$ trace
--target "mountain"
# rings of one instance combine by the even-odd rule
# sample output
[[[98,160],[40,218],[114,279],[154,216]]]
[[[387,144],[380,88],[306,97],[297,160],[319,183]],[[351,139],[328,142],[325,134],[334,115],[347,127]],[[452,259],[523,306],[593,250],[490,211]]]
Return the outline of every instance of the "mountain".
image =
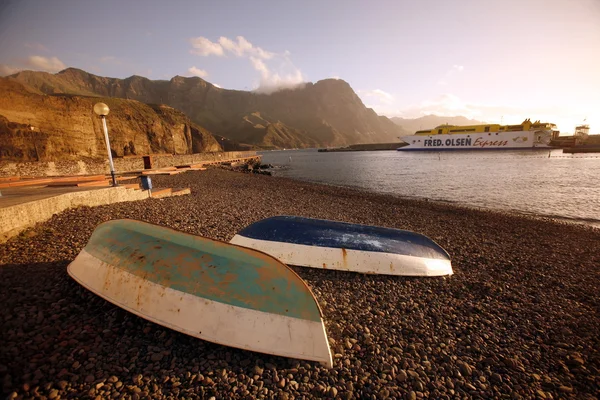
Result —
[[[232,140],[266,148],[334,146],[342,146],[358,143],[372,143],[396,141],[402,130],[386,117],[378,116],[372,109],[366,108],[349,84],[343,80],[329,79],[307,84],[296,89],[289,89],[269,94],[221,89],[198,77],[188,78],[177,76],[169,80],[151,80],[137,75],[124,79],[102,77],[74,68],[68,68],[56,74],[26,71],[11,75],[8,79],[21,83],[31,92],[41,94],[68,94],[124,98],[152,104],[166,104],[184,112],[191,120],[218,135]]]
[[[92,111],[94,104],[100,101],[106,103],[111,110],[107,120],[110,137],[112,154],[116,156],[168,153],[187,154],[210,151],[220,151],[221,147],[209,131],[194,123],[182,112],[166,105],[148,105],[135,100],[71,95],[48,95],[32,92],[33,85],[28,88],[18,82],[0,77],[0,159],[22,161],[55,161],[67,159],[103,158],[107,155],[101,121]]]
[[[422,117],[411,119],[396,117],[389,118],[394,122],[408,132],[407,135],[412,135],[418,130],[432,129],[437,126],[445,124],[456,125],[476,125],[486,123],[480,121],[474,120],[461,116],[446,117],[434,115],[427,115]]]

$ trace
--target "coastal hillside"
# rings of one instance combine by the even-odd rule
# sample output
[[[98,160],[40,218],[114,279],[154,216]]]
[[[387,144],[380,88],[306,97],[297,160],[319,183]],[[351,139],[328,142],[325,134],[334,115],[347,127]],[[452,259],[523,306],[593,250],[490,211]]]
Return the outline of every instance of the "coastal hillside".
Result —
[[[0,78],[0,158],[4,160],[29,161],[53,161],[69,159],[94,158],[102,158],[106,156],[106,148],[100,119],[93,112],[93,105],[101,100],[109,106],[111,111],[107,120],[113,155],[119,156],[167,153],[187,154],[221,150],[221,146],[208,130],[194,123],[182,112],[166,105],[149,105],[138,101],[104,97],[89,97],[70,94],[50,95],[28,88],[14,80]]]
[[[189,78],[177,76],[169,80],[151,80],[136,75],[123,79],[102,77],[74,68],[68,68],[56,74],[26,71],[11,75],[8,79],[19,82],[32,93],[43,94],[67,94],[125,98],[153,104],[166,104],[184,112],[191,120],[216,134],[235,141],[267,148],[304,148],[322,146],[342,146],[358,143],[394,142],[403,131],[388,118],[377,115],[373,110],[366,107],[347,82],[335,79],[328,79],[269,94],[222,89],[198,77]]]
[[[473,125],[485,123],[484,122],[472,119],[469,119],[463,116],[454,116],[450,117],[434,115],[428,115],[417,118],[411,119],[410,118],[394,117],[390,118],[393,122],[399,126],[404,130],[407,131],[406,135],[413,135],[417,130],[432,129],[437,126],[445,124],[456,125]]]

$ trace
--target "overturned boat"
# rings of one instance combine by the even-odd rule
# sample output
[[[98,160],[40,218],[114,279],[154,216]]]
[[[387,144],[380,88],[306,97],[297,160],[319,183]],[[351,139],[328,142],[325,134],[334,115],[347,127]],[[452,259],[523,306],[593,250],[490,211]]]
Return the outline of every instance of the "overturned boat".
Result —
[[[133,220],[113,220],[97,226],[86,246],[68,267],[68,272],[73,279],[92,292],[122,308],[148,320],[183,333],[218,344],[274,355],[317,361],[331,367],[332,359],[320,309],[311,291],[304,281],[283,263],[264,253],[218,241],[188,234],[155,225]]]
[[[368,274],[379,274],[409,276],[439,276],[452,274],[451,260],[449,254],[429,237],[413,232],[403,230],[292,216],[277,216],[258,221],[243,229],[232,239],[231,243],[259,250],[269,254],[287,264],[317,268],[350,271]]]

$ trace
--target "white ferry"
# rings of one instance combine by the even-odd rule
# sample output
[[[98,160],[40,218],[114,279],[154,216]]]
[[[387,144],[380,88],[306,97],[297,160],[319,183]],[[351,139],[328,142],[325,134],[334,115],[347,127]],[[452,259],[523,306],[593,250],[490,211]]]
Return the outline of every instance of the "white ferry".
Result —
[[[470,150],[493,149],[529,149],[548,148],[551,140],[559,135],[555,124],[536,121],[532,123],[529,118],[518,125],[487,124],[463,126],[441,125],[433,129],[418,131],[413,135],[400,138],[409,145],[396,149],[400,151],[419,150]]]

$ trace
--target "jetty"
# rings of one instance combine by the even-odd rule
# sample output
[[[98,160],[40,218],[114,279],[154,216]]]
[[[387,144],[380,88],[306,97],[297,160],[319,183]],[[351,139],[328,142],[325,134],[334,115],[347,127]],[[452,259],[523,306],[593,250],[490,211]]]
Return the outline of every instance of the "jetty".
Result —
[[[359,144],[351,145],[346,147],[334,148],[324,148],[318,149],[318,152],[335,152],[358,151],[374,151],[395,150],[400,147],[406,146],[408,144],[404,142],[399,142],[395,143],[383,143],[363,144]]]
[[[600,153],[600,145],[596,144],[592,145],[580,145],[567,148],[563,148],[563,153]]]

